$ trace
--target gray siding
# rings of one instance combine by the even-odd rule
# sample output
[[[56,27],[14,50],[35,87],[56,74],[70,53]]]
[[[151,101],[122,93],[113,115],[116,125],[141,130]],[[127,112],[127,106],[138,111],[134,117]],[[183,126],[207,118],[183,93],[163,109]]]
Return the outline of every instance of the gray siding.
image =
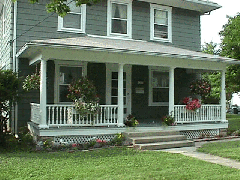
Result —
[[[6,8],[7,19],[6,22],[6,32],[3,36],[3,30],[2,32],[3,25],[2,20],[2,16],[1,14],[0,21],[0,69],[11,69],[12,67],[12,43],[10,42],[12,39],[12,26],[13,10],[12,1],[10,0],[6,0],[6,3],[4,4],[4,8]]]
[[[172,23],[173,44],[178,46],[182,48],[198,51],[200,51],[201,45],[201,40],[200,33],[201,35],[200,26],[200,16],[198,12],[191,11],[189,10],[185,10],[177,8],[173,8]]]
[[[86,33],[89,34],[104,36],[108,35],[107,34],[107,1],[104,0],[99,3],[95,5],[91,6],[87,6],[87,10],[86,15],[87,13],[86,22]]]
[[[137,1],[133,1],[132,8],[132,35],[133,39],[149,41],[150,37],[150,4],[146,2]]]
[[[58,23],[58,18],[56,14],[51,15],[51,14],[46,12],[45,7],[46,0],[41,1],[37,4],[29,4],[27,0],[18,2],[17,29],[17,36],[19,36],[17,46],[18,51],[23,45],[31,40],[40,39],[61,38],[76,37],[86,35],[81,33],[59,32],[57,31]],[[198,12],[177,8],[173,8],[172,23],[172,35],[173,43],[162,43],[188,49],[200,51],[200,16]],[[132,8],[132,35],[133,39],[149,41],[150,39],[150,4],[146,2],[133,1]],[[103,36],[107,36],[107,1],[103,0],[98,4],[91,6],[87,6],[86,29],[86,34],[90,34]],[[29,32],[25,32],[31,28],[32,28]],[[39,23],[37,26],[34,26],[38,23]],[[38,22],[45,20],[40,23]]]
[[[20,94],[22,94],[22,97],[18,103],[18,127],[25,126],[28,124],[26,123],[30,121],[30,102],[39,103],[39,98],[40,93],[39,90],[34,90],[29,92],[25,92],[22,90],[20,90]],[[36,66],[29,66],[29,60],[27,59],[19,59],[19,69],[20,69],[18,73],[19,77],[24,78],[28,75],[36,72]],[[39,70],[39,67],[38,68]]]

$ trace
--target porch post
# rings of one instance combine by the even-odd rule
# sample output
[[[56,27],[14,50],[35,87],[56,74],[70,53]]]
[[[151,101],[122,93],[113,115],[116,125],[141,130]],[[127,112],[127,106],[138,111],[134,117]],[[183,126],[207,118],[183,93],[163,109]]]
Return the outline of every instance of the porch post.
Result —
[[[174,115],[174,69],[175,69],[174,67],[170,67],[169,72],[169,116],[172,112],[172,115]]]
[[[42,59],[41,58],[41,63],[40,80],[40,110],[41,124],[38,126],[41,128],[49,128],[49,126],[47,124],[47,115],[46,117],[47,113],[46,109],[47,99],[47,94],[46,81],[46,77],[47,61]]]
[[[225,82],[225,74],[226,70],[222,70],[221,75],[221,114],[222,122],[226,121],[226,97]]]
[[[120,127],[124,126],[123,122],[124,114],[124,97],[123,82],[123,75],[124,69],[123,71],[124,64],[119,64],[118,69],[118,127]]]

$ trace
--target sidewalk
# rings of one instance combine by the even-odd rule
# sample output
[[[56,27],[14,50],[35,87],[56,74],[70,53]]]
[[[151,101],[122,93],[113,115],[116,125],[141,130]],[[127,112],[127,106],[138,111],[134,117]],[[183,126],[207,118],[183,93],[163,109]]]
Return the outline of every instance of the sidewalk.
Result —
[[[238,169],[240,169],[240,162],[226,158],[224,158],[217,156],[212,155],[199,152],[197,152],[197,148],[201,147],[203,144],[208,143],[218,142],[235,141],[239,141],[239,145],[240,143],[240,138],[237,138],[233,139],[229,139],[214,141],[213,141],[195,142],[195,147],[185,147],[181,148],[165,149],[160,151],[164,151],[172,153],[178,153],[188,156],[196,158],[209,162],[226,166]]]

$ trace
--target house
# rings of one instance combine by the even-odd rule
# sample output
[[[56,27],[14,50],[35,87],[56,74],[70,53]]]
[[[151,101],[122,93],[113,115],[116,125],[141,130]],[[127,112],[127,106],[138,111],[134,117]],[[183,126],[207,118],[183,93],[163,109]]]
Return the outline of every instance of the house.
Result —
[[[31,130],[40,136],[69,135],[78,135],[85,130],[84,126],[124,126],[124,119],[129,113],[137,117],[142,125],[147,125],[160,122],[162,116],[174,111],[175,121],[180,124],[197,124],[192,130],[208,129],[213,130],[218,134],[220,129],[227,129],[225,90],[225,73],[227,65],[240,62],[232,59],[201,53],[200,38],[201,40],[200,16],[207,14],[221,7],[217,4],[209,1],[198,0],[103,0],[96,5],[76,7],[73,2],[68,2],[72,11],[63,18],[59,17],[55,14],[47,14],[45,8],[46,0],[42,0],[35,4],[29,4],[27,0],[21,0],[14,3],[10,0],[0,0],[1,8],[1,60],[0,65],[2,69],[14,69],[21,77],[33,73],[40,69],[41,81],[40,91],[29,92],[26,97],[15,106],[12,123],[12,127],[16,132],[18,127],[28,124]],[[201,107],[199,112],[193,113],[186,111],[185,106],[178,103],[186,96],[190,96],[189,85],[192,80],[200,78],[200,74],[205,71],[218,71],[222,72],[221,101],[218,105],[205,104]],[[68,85],[72,78],[86,76],[94,82],[100,97],[100,114],[93,120],[90,116],[85,119],[75,112],[73,106],[66,97]],[[96,129],[86,130],[96,132]],[[117,131],[122,131],[119,127]]]

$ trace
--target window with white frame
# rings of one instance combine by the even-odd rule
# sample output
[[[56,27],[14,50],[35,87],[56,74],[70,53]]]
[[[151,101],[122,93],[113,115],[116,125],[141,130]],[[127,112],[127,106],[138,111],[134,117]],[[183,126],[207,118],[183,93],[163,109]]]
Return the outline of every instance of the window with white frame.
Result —
[[[132,1],[130,0],[109,0],[108,3],[108,13],[107,32],[108,36],[123,37],[127,38],[131,38],[132,34],[132,10]]]
[[[56,83],[55,90],[56,94],[55,99],[55,103],[61,103],[68,102],[72,102],[72,100],[67,98],[68,91],[68,87],[72,81],[76,80],[86,75],[86,66],[84,63],[78,64],[71,63],[68,63],[64,64],[57,64],[56,67]]]
[[[157,40],[167,42],[172,42],[172,9],[171,7],[156,5],[158,4],[151,4],[150,7],[150,39],[153,40]]]
[[[154,69],[150,69],[149,72],[149,106],[168,106],[169,102],[169,72],[168,70]]]
[[[77,8],[76,3],[77,2],[68,0],[67,3],[70,8],[70,12],[65,16],[63,18],[59,16],[58,19],[58,30],[60,31],[64,31],[80,33],[85,33],[85,29],[86,13],[86,5],[84,4],[78,7]]]

